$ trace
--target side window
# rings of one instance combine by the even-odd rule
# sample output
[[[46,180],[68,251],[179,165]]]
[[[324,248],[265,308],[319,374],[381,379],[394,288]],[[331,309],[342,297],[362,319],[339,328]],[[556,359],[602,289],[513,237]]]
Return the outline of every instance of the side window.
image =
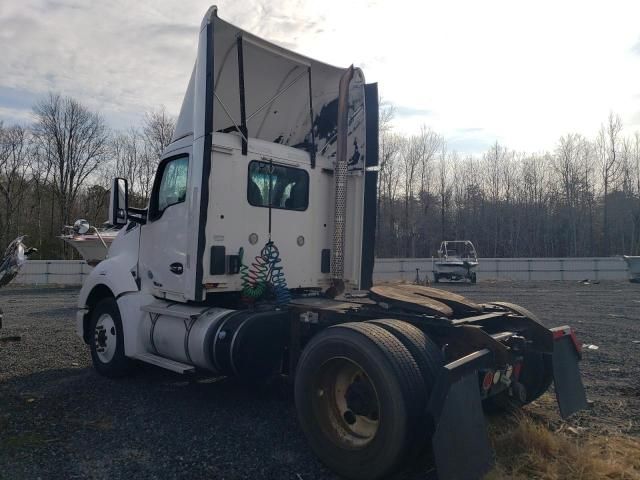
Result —
[[[259,207],[268,207],[302,211],[307,209],[309,194],[309,177],[307,172],[301,169],[279,165],[261,161],[252,161],[249,165],[249,170],[247,192],[247,197],[250,204]]]
[[[158,188],[153,193],[151,205],[154,219],[159,217],[165,209],[171,206],[185,201],[187,189],[188,169],[188,156],[173,159],[162,165],[160,173],[161,177]]]

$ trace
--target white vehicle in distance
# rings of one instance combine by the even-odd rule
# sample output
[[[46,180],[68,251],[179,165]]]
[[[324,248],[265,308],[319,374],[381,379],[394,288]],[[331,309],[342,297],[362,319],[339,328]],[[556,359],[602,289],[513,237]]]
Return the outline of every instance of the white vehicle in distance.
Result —
[[[443,241],[438,251],[438,259],[434,261],[433,273],[436,284],[443,279],[454,281],[468,280],[472,283],[476,283],[477,276],[475,271],[479,263],[476,251],[472,242],[468,240],[456,241]]]

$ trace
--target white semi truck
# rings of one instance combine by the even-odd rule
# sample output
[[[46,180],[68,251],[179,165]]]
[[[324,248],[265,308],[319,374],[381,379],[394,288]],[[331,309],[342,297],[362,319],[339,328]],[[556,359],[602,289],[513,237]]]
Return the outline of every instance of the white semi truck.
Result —
[[[149,204],[145,209],[129,207],[127,180],[115,178],[111,192],[110,224],[122,226],[107,255],[90,274],[80,291],[76,330],[89,346],[96,371],[111,378],[124,375],[136,360],[184,374],[199,370],[256,381],[282,374],[291,377],[301,427],[318,457],[342,476],[357,479],[381,478],[399,470],[430,446],[441,478],[476,478],[483,475],[493,463],[481,408],[523,405],[543,394],[554,380],[561,413],[566,416],[583,407],[586,402],[578,368],[579,346],[570,327],[547,329],[527,310],[507,303],[478,304],[448,292],[413,285],[372,286],[378,147],[378,86],[366,84],[359,68],[336,68],[276,46],[221,20],[212,6],[201,25],[196,59],[172,140],[159,164]]]

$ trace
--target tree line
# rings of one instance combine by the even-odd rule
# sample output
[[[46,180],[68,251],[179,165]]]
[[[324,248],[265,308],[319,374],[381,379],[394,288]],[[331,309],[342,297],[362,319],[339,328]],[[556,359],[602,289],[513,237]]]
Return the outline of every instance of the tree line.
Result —
[[[514,151],[496,142],[481,155],[462,155],[448,148],[445,137],[424,126],[417,135],[404,135],[393,130],[394,106],[382,102],[380,112],[380,146],[376,254],[380,257],[428,257],[434,255],[443,239],[470,239],[483,257],[607,256],[621,254],[640,255],[640,132],[625,137],[620,117],[611,113],[594,139],[572,132],[560,137],[553,151],[531,154]],[[19,234],[28,234],[27,244],[39,248],[39,259],[74,258],[75,253],[57,237],[77,218],[85,218],[98,227],[106,220],[110,181],[115,176],[127,177],[133,204],[146,206],[159,158],[173,135],[175,121],[163,107],[146,113],[140,125],[126,130],[109,130],[103,116],[72,98],[52,93],[34,105],[31,125],[6,125],[0,122],[0,244],[6,245]]]
[[[146,113],[140,126],[123,131],[109,129],[102,115],[90,109],[75,99],[51,93],[33,106],[33,123],[26,125],[6,125],[0,121],[0,245],[5,246],[19,234],[27,235],[26,244],[38,248],[38,254],[32,258],[52,259],[65,258],[78,258],[76,252],[58,238],[64,225],[72,225],[76,218],[85,218],[94,226],[101,227],[107,217],[110,183],[113,177],[120,176],[128,179],[133,204],[146,205],[160,156],[173,135],[175,120],[168,115],[164,107]]]
[[[380,155],[378,196],[377,253],[378,257],[429,257],[436,254],[441,240],[470,239],[482,257],[527,257],[640,255],[640,132],[625,137],[620,117],[612,112],[601,126],[596,138],[588,138],[578,133],[569,133],[559,138],[553,151],[532,154],[513,151],[496,142],[480,156],[463,156],[448,149],[445,138],[425,126],[417,135],[403,135],[392,130],[394,106],[383,104],[380,113]]]

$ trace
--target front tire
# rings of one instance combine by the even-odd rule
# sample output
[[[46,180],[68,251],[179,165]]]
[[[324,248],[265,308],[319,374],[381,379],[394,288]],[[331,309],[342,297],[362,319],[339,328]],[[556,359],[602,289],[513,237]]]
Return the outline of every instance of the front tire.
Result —
[[[401,466],[420,437],[426,399],[425,387],[419,368],[409,352],[397,338],[379,326],[365,323],[348,323],[328,328],[314,337],[302,353],[297,369],[295,385],[295,399],[299,421],[310,445],[320,460],[337,473],[351,479],[377,479],[388,475]]]
[[[91,310],[90,330],[89,334],[91,355],[94,367],[101,375],[109,377],[121,377],[128,373],[131,364],[124,352],[124,335],[121,318],[118,306],[114,298],[104,298]]]

